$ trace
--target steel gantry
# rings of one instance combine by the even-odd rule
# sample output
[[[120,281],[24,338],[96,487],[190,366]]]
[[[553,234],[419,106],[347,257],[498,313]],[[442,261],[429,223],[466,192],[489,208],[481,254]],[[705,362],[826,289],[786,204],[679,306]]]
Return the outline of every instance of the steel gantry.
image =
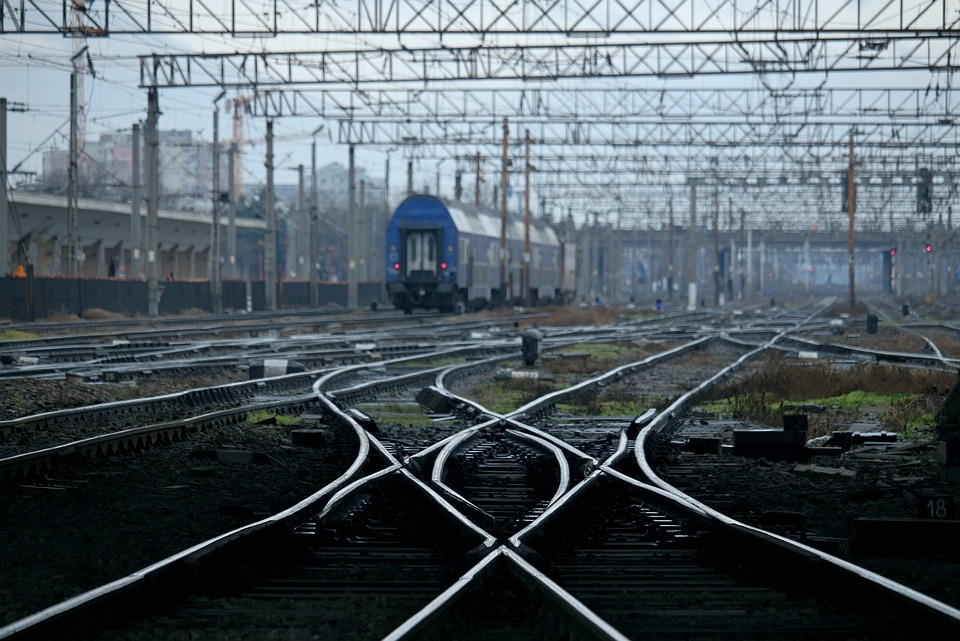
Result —
[[[565,86],[555,83],[545,86],[482,88],[467,85],[456,88],[433,86],[403,89],[323,87],[319,88],[277,88],[255,91],[243,97],[245,112],[251,116],[273,118],[315,116],[327,119],[390,120],[450,120],[477,121],[498,120],[508,114],[513,120],[592,121],[647,118],[662,122],[686,122],[737,118],[746,121],[823,122],[847,126],[869,122],[896,124],[910,121],[951,126],[960,113],[960,92],[931,84],[918,88],[854,88],[796,87],[778,91],[755,87],[721,88],[632,86],[628,88]]]
[[[372,86],[378,83],[430,83],[471,80],[553,81],[562,78],[688,78],[692,76],[862,72],[934,70],[956,71],[960,52],[960,33],[952,29],[949,33],[888,39],[885,46],[863,56],[861,37],[851,33],[838,40],[788,39],[777,33],[771,38],[749,41],[742,38],[704,42],[637,43],[628,41],[587,44],[566,40],[536,45],[456,44],[412,49],[402,44],[389,47],[362,46],[348,50],[246,52],[224,53],[157,53],[139,57],[141,86],[235,88],[311,85]]]
[[[227,41],[223,51],[187,53],[165,50],[138,56],[139,84],[152,93],[183,88],[244,92],[250,112],[267,120],[302,116],[336,121],[337,141],[350,148],[365,146],[400,151],[408,158],[456,158],[458,175],[476,158],[520,159],[522,130],[533,141],[527,157],[542,208],[616,211],[620,220],[671,226],[699,208],[718,221],[724,202],[729,219],[738,210],[758,225],[804,228],[837,222],[848,140],[856,142],[858,226],[879,229],[913,229],[949,213],[956,192],[955,167],[960,141],[953,122],[959,106],[952,83],[960,49],[960,0],[922,0],[914,4],[852,0],[775,0],[771,2],[664,0],[624,4],[618,0],[572,0],[560,3],[531,0],[358,0],[302,6],[286,0],[118,0],[85,6],[81,16],[67,19],[73,0],[5,0],[0,6],[0,33],[103,37],[119,34],[261,36]],[[933,196],[922,211],[916,207],[919,170],[934,178]],[[296,34],[323,34],[323,48],[296,46]],[[503,172],[502,200],[512,177]],[[504,135],[508,118],[516,139]]]
[[[847,34],[867,34],[860,48],[866,55],[882,47],[888,36],[942,32],[957,27],[957,0],[922,0],[907,7],[902,3],[823,0],[780,0],[750,4],[741,0],[655,0],[639,3],[624,3],[618,0],[571,0],[562,3],[533,0],[356,0],[345,2],[296,3],[289,0],[255,0],[244,2],[225,2],[197,0],[112,0],[86,8],[83,24],[72,24],[68,17],[73,0],[6,0],[0,4],[0,27],[2,33],[61,34],[69,35],[82,30],[87,37],[127,34],[216,34],[228,36],[299,34],[471,35],[562,34],[569,35],[650,34],[683,36],[715,34],[746,36],[757,34],[817,34],[822,37]]]

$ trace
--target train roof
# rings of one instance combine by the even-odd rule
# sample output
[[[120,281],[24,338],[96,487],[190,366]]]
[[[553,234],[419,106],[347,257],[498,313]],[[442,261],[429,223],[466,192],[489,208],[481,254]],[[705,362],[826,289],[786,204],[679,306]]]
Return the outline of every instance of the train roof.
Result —
[[[458,230],[494,238],[500,238],[500,213],[494,210],[458,201],[422,195],[414,195],[405,200],[397,210],[399,212],[410,199],[429,199],[443,205]],[[531,244],[559,245],[559,240],[555,230],[543,221],[531,218],[530,233]],[[522,219],[514,213],[509,213],[507,234],[508,238],[519,240],[524,239],[524,224]]]

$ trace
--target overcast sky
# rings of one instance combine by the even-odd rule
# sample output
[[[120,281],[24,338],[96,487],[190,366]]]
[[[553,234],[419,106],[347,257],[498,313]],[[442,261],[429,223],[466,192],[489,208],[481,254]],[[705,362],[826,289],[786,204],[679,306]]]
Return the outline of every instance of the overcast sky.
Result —
[[[134,122],[146,120],[146,91],[139,88],[137,56],[157,52],[231,52],[241,50],[317,50],[357,48],[365,44],[360,36],[326,36],[224,39],[212,36],[121,35],[86,39],[93,65],[93,75],[84,77],[84,102],[86,106],[86,139],[94,139],[104,132],[129,131]],[[0,95],[16,106],[23,105],[28,111],[8,113],[8,167],[37,172],[41,170],[42,147],[68,147],[70,94],[69,87],[70,61],[78,41],[58,36],[6,35],[0,38]],[[204,140],[212,139],[212,102],[219,92],[213,89],[180,88],[160,90],[161,130],[191,130]],[[295,184],[297,164],[310,168],[311,134],[321,124],[335,131],[336,122],[322,123],[318,118],[286,118],[275,121],[275,181],[279,184]],[[245,182],[263,182],[264,144],[246,145],[244,161]],[[387,155],[382,151],[357,147],[356,162],[372,176],[382,176]],[[337,162],[347,165],[347,149],[320,135],[317,165]],[[693,85],[760,87],[760,79],[743,75],[735,77],[693,78]],[[417,163],[415,186],[419,191],[427,183],[435,191],[438,160],[426,159]],[[395,151],[391,160],[391,189],[396,194],[405,188],[406,161]],[[916,77],[898,73],[888,86],[922,87],[932,79],[929,72],[918,69]],[[443,195],[451,195],[453,187],[454,161],[439,162]],[[263,140],[264,120],[247,118],[244,129],[246,139]],[[220,139],[229,140],[232,130],[231,114],[222,110],[220,118]],[[852,80],[870,86],[882,86],[879,73],[870,73]],[[429,36],[403,36],[403,42],[413,47],[435,41]],[[627,80],[579,81],[582,86],[597,86],[604,81],[609,86],[623,86]],[[822,79],[810,75],[799,80],[803,84],[816,86]],[[643,79],[632,79],[629,86],[641,86]],[[832,75],[830,81],[837,87],[839,73]],[[465,176],[464,186],[472,184],[471,176]],[[791,76],[783,82],[798,82]]]
[[[6,36],[0,39],[0,96],[8,99],[8,167],[30,172],[41,172],[42,148],[69,148],[70,62],[75,41],[55,36]],[[139,78],[136,56],[154,52],[185,51],[234,51],[252,44],[250,40],[220,44],[219,39],[178,36],[119,36],[106,39],[87,39],[94,73],[83,78],[86,113],[86,139],[91,140],[106,132],[130,131],[133,125],[146,119],[146,90],[138,88]],[[318,167],[334,161],[347,165],[348,154],[345,147],[334,144],[326,132],[337,125],[315,118],[300,117],[277,120],[274,125],[275,182],[293,184],[297,180],[295,168],[300,163],[310,170],[312,134],[321,123],[326,128],[318,137]],[[205,89],[179,88],[160,90],[160,130],[191,130],[206,141],[213,137],[213,101],[219,92]],[[245,182],[264,182],[265,126],[263,118],[246,117],[244,129],[245,138],[261,142],[245,146]],[[357,147],[355,162],[373,176],[383,177],[386,153]],[[232,136],[232,115],[220,101],[220,139],[226,141]],[[397,153],[392,153],[391,175],[400,170],[401,161]],[[400,187],[401,175],[396,175],[390,188]],[[436,161],[429,161],[431,176],[435,171]],[[452,162],[447,168],[452,189]],[[24,180],[24,175],[12,178],[14,183]]]

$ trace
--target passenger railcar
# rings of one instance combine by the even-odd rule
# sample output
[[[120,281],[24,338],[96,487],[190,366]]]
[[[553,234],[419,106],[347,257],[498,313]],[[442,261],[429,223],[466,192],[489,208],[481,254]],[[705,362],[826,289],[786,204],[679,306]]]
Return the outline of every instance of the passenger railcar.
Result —
[[[416,308],[459,311],[467,307],[478,308],[500,301],[500,214],[495,211],[427,195],[413,195],[404,200],[393,213],[386,230],[386,284],[392,305],[409,313]],[[553,229],[540,221],[530,223],[530,277],[531,299],[535,304],[563,299],[564,254],[562,245]],[[511,216],[507,230],[507,267],[504,300],[514,302],[522,299],[522,282],[524,231],[523,223]]]

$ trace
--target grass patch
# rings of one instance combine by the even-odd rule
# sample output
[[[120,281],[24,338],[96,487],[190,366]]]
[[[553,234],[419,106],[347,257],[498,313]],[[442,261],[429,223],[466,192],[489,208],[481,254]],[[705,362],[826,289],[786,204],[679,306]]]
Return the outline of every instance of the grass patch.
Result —
[[[488,409],[501,414],[510,412],[541,396],[557,390],[557,386],[549,382],[532,379],[509,379],[488,384],[471,391],[470,396],[477,402]]]
[[[270,412],[266,410],[255,410],[247,413],[247,422],[252,424],[269,423],[274,423],[278,425],[288,425],[298,423],[298,418],[296,417]]]
[[[79,320],[79,316],[63,307],[58,310],[53,312],[43,319],[44,321],[57,322],[62,322]]]
[[[853,414],[869,409],[875,412],[884,429],[903,433],[904,438],[916,438],[932,432],[933,417],[942,403],[941,391],[949,389],[955,378],[954,373],[915,369],[892,365],[866,364],[848,368],[838,368],[822,363],[804,366],[787,364],[780,353],[766,357],[753,373],[736,381],[717,387],[699,404],[709,411],[776,427],[782,425],[782,414],[794,412],[797,405],[820,405],[828,412],[808,414],[809,426],[808,436],[817,436],[844,427],[830,422],[829,414],[839,412]]]
[[[116,320],[125,318],[122,313],[110,311],[99,308],[90,308],[83,311],[83,319],[88,320]]]
[[[375,404],[366,405],[360,404],[355,408],[371,417],[378,423],[399,423],[413,427],[427,427],[436,424],[429,416],[425,414],[420,406],[411,404],[391,404],[387,405]]]
[[[654,399],[627,401],[617,400],[599,400],[590,402],[586,404],[576,403],[558,404],[556,409],[575,415],[593,415],[603,417],[620,417],[624,416],[635,417],[643,413],[652,407],[662,407],[661,403]]]
[[[4,330],[0,332],[0,341],[15,340],[25,340],[37,338],[37,335],[32,333],[19,330]]]
[[[597,373],[611,369],[616,366],[639,361],[650,355],[650,346],[631,343],[584,343],[545,353],[541,361],[543,371],[558,375],[565,374],[580,374],[585,375]]]
[[[842,395],[820,399],[814,399],[804,402],[807,403],[852,410],[859,410],[864,407],[886,405],[898,402],[911,395],[900,393],[888,393],[868,392],[860,390],[855,390]]]

